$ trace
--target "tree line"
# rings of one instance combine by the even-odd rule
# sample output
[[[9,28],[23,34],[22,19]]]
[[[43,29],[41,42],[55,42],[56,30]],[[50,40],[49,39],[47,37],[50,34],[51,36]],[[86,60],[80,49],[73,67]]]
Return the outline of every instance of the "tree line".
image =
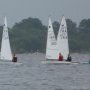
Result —
[[[40,52],[45,52],[46,48],[46,44],[47,32],[47,26],[43,25],[40,19],[36,18],[32,18],[28,17],[30,18],[24,19],[21,21],[17,23],[16,22],[12,28],[7,28],[9,29],[9,33],[11,48],[13,52],[18,53],[27,53],[39,51]],[[70,53],[71,52],[89,52],[90,50],[90,19],[85,19],[81,20],[81,21],[77,27],[77,24],[70,19],[66,19],[68,32],[69,44]],[[55,35],[56,37],[60,26],[59,22],[55,21],[53,23],[54,33],[55,31]],[[1,46],[1,42],[2,36],[3,26],[0,26],[0,44]]]

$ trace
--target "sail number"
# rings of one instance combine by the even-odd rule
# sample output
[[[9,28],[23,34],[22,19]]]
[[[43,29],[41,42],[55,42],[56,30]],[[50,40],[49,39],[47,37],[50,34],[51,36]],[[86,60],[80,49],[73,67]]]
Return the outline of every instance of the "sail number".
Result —
[[[66,27],[62,26],[60,31],[60,35],[61,39],[67,39],[68,37],[67,36],[67,32]]]

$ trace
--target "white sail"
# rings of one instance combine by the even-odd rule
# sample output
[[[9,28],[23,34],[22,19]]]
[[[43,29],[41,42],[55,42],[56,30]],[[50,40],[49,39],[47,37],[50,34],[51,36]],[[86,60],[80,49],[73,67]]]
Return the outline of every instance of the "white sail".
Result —
[[[66,58],[67,60],[67,57],[69,53],[68,39],[67,28],[65,17],[63,15],[61,22],[58,34],[57,38],[57,42],[58,54],[58,56],[60,52],[63,56],[65,60]]]
[[[8,32],[7,21],[6,16],[4,20],[3,33],[2,37],[1,50],[1,60],[12,60],[12,55],[10,45]]]
[[[57,59],[57,54],[56,41],[53,29],[51,19],[49,17],[49,23],[48,28],[47,39],[46,52],[46,59]]]

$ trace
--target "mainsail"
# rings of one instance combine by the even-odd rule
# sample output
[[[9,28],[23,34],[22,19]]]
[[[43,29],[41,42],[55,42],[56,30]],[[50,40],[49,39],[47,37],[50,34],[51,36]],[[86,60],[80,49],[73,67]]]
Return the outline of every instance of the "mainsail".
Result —
[[[69,53],[69,49],[68,40],[67,27],[65,17],[63,15],[61,22],[58,34],[57,38],[57,42],[58,54],[58,56],[60,52],[63,56],[65,60],[66,58],[67,60],[67,57]]]
[[[57,56],[57,52],[56,41],[53,29],[51,19],[49,17],[49,23],[48,28],[47,39],[46,52],[46,59],[57,59],[58,57]]]
[[[1,50],[1,59],[4,60],[12,60],[12,55],[10,45],[8,32],[7,21],[6,16],[4,20],[3,33],[2,37]]]

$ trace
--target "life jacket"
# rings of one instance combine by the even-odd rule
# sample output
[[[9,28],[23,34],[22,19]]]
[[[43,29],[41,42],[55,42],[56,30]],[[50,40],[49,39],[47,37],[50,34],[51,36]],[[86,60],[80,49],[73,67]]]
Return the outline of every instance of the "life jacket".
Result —
[[[17,62],[17,57],[13,57],[12,62]]]
[[[72,60],[71,56],[68,56],[67,61],[71,61]]]
[[[61,55],[59,55],[59,59],[57,60],[62,61],[63,61],[63,56]]]

